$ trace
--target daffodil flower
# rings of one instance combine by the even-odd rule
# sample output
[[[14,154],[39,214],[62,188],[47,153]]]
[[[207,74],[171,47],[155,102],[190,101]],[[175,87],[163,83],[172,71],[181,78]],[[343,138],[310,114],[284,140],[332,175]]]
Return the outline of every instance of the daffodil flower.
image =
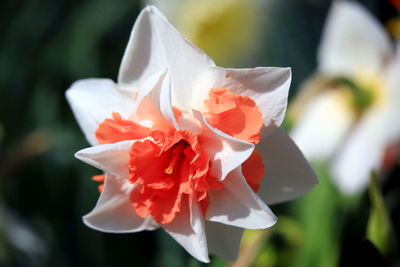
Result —
[[[332,160],[331,167],[334,181],[342,192],[349,194],[357,193],[364,189],[368,183],[370,171],[379,168],[387,145],[400,138],[400,45],[394,48],[384,29],[366,9],[356,2],[344,1],[335,1],[332,5],[325,27],[318,53],[318,71],[306,84],[304,89],[289,110],[289,116],[296,122],[290,134],[309,160]]]
[[[135,24],[121,64],[117,83],[107,79],[91,79],[76,81],[65,94],[87,139],[92,146],[76,153],[77,158],[104,171],[105,176],[95,176],[95,180],[104,182],[99,199],[94,209],[82,219],[86,225],[97,230],[114,233],[131,233],[161,227],[199,261],[209,262],[209,252],[229,260],[235,260],[244,228],[255,229],[268,228],[278,220],[267,205],[295,198],[310,190],[316,182],[316,177],[301,153],[287,135],[278,128],[284,117],[291,75],[288,68],[225,69],[217,67],[209,57],[181,36],[155,7],[148,6],[140,14]]]

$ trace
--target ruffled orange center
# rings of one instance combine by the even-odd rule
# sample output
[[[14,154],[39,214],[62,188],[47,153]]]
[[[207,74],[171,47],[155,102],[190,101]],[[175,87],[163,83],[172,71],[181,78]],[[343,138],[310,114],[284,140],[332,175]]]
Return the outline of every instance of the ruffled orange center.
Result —
[[[130,176],[129,180],[133,183],[138,185],[131,195],[131,201],[135,207],[138,215],[144,218],[151,215],[157,223],[164,224],[171,222],[180,210],[182,199],[184,195],[193,195],[195,201],[198,201],[205,213],[209,201],[208,190],[212,189],[217,190],[224,187],[215,177],[210,174],[210,160],[207,152],[201,148],[196,135],[188,131],[182,130],[180,131],[174,131],[167,134],[156,130],[149,135],[153,138],[142,141],[135,142],[130,153],[130,166],[129,170]]]
[[[130,120],[124,120],[118,112],[112,112],[113,119],[105,119],[99,126],[95,133],[97,140],[99,144],[108,144],[128,140],[132,140],[141,139],[147,137],[151,131],[151,129],[142,126]]]
[[[209,202],[209,190],[218,190],[224,187],[210,172],[211,163],[207,151],[203,150],[195,134],[188,131],[178,131],[171,127],[167,132],[151,129],[121,118],[120,114],[113,113],[113,119],[107,119],[101,123],[96,131],[96,138],[100,144],[112,143],[127,140],[147,139],[135,142],[131,147],[129,165],[129,181],[137,186],[131,193],[130,199],[138,215],[144,218],[150,215],[158,224],[166,224],[172,221],[181,208],[181,204],[186,195],[192,195],[192,199],[200,204],[204,215]],[[92,180],[104,182],[104,176],[95,176]],[[175,116],[179,119],[181,112],[174,107]],[[98,189],[102,191],[102,184]]]
[[[209,93],[209,99],[205,100],[205,103],[208,109],[208,113],[207,121],[214,127],[236,138],[256,144],[260,141],[260,131],[263,124],[262,114],[255,102],[251,98],[234,94],[224,88],[212,88]]]
[[[207,119],[210,125],[238,139],[257,144],[260,140],[260,131],[263,125],[262,114],[255,102],[249,97],[234,94],[224,88],[212,88],[209,93],[209,98],[205,100],[205,104],[208,108]],[[242,172],[247,182],[256,193],[259,188],[259,184],[265,175],[265,171],[261,156],[259,154],[255,149],[253,153],[242,165]]]
[[[211,164],[208,152],[202,148],[197,136],[192,132],[185,130],[177,130],[171,126],[165,127],[165,123],[155,121],[152,127],[146,127],[129,120],[122,119],[119,113],[113,112],[113,118],[104,120],[99,126],[95,133],[99,144],[107,144],[127,140],[140,140],[133,143],[129,156],[129,181],[137,186],[131,191],[130,199],[138,215],[144,218],[151,216],[158,224],[166,224],[171,222],[181,210],[181,206],[184,201],[188,201],[189,197],[199,204],[205,215],[210,199],[209,190],[219,190],[223,188],[223,184],[210,174]],[[210,89],[209,98],[205,102],[209,110],[206,114],[208,122],[214,127],[236,138],[257,144],[260,138],[260,131],[263,121],[260,111],[254,101],[247,97],[233,94],[226,89]],[[261,157],[255,149],[253,153],[242,165],[242,171],[248,183],[256,192],[259,188],[259,184],[265,173]],[[105,175],[93,176],[93,180],[104,183]],[[176,119],[180,117],[182,113],[179,109],[173,108]],[[103,183],[99,187],[99,191],[103,191]]]

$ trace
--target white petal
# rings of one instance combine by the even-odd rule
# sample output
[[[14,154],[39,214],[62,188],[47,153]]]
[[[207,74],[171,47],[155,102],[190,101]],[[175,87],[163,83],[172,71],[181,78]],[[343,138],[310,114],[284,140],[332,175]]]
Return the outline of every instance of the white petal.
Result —
[[[258,194],[267,204],[272,204],[287,201],[299,197],[312,189],[314,185],[318,183],[316,175],[309,164],[300,151],[289,137],[282,129],[278,128],[271,135],[264,137],[261,141],[259,146],[257,146],[257,150],[262,157],[266,172],[266,175],[261,182]]]
[[[399,139],[400,137],[400,113],[397,107],[388,106],[390,107],[383,107],[378,110],[372,110],[364,116],[347,140],[332,165],[332,169],[334,181],[344,194],[352,194],[360,192],[368,185],[370,173],[373,169],[379,170],[382,162],[384,153],[387,145]]]
[[[142,114],[141,116],[146,118],[150,118],[155,121],[166,120],[166,124],[172,123],[176,129],[178,126],[172,109],[171,100],[171,85],[170,74],[167,69],[165,69],[152,75],[147,79],[139,90],[137,102],[137,108],[136,112]],[[137,122],[137,114],[133,114],[132,119]]]
[[[190,110],[189,105],[191,97],[191,92],[190,90],[197,75],[207,67],[215,65],[209,57],[183,37],[154,6],[147,6],[139,15],[133,28],[121,65],[119,75],[119,82],[124,83],[128,83],[141,84],[152,74],[166,68],[168,69],[171,75],[172,95],[173,105],[183,109]]]
[[[318,54],[318,62],[320,71],[328,75],[354,77],[360,75],[367,75],[379,72],[383,65],[392,55],[392,49],[389,38],[386,33],[382,25],[363,7],[354,1],[334,1],[327,19]]]
[[[200,112],[195,110],[192,110],[194,117],[201,123],[203,132],[198,137],[203,148],[209,153],[212,164],[211,169],[211,174],[218,178],[221,181],[225,179],[229,172],[230,172],[242,164],[252,153],[254,149],[254,145],[250,143],[234,138],[211,126]]]
[[[129,140],[131,141],[125,141],[109,144],[100,145],[91,147],[78,151],[75,155],[75,157],[86,163],[104,171],[105,172],[127,179],[129,178],[128,165],[129,167],[129,154],[132,145],[135,141]]]
[[[165,118],[173,124],[176,129],[178,128],[178,125],[176,121],[172,107],[171,96],[171,77],[169,71],[168,74],[164,81],[163,85],[160,89],[159,96],[159,108],[164,118]]]
[[[326,92],[320,93],[310,100],[298,118],[290,134],[294,141],[307,158],[313,161],[324,160],[328,160],[334,153],[343,140],[355,121],[355,116],[353,111],[348,103],[347,96],[342,94],[340,90],[326,90]]]
[[[208,220],[234,226],[250,229],[262,229],[270,227],[276,223],[277,219],[273,213],[253,191],[248,185],[241,172],[241,168],[239,167],[230,173],[224,181],[224,189],[210,192],[212,200],[207,210],[206,217]]]
[[[205,262],[209,262],[206,235],[205,237],[204,220],[201,211],[197,203],[190,201],[182,201],[181,210],[177,215],[174,220],[170,223],[162,226],[166,232],[172,236],[184,249],[194,257],[200,261]]]
[[[89,143],[92,145],[98,144],[95,136],[95,132],[99,124],[107,118],[112,118],[112,112],[119,112],[123,118],[129,116],[134,109],[134,100],[135,91],[130,92],[123,90],[118,90],[117,85],[112,80],[106,79],[87,79],[85,80],[80,80],[72,84],[70,88],[66,92],[67,99],[77,120]]]
[[[138,88],[137,93],[137,97],[136,101],[138,102],[138,107],[140,103],[147,96],[152,100],[157,107],[159,106],[159,96],[163,82],[164,79],[167,74],[167,69],[165,68],[151,75],[141,84],[140,88]],[[126,84],[122,84],[122,86],[126,87]],[[131,86],[131,88],[135,88],[133,87]]]
[[[226,261],[234,261],[237,259],[239,251],[241,241],[244,230],[243,228],[234,227],[224,224],[207,221],[205,225],[206,229],[207,238],[209,253],[214,254]]]
[[[291,79],[291,73],[290,68],[261,67],[252,69],[226,69],[218,67],[210,67],[199,77],[193,90],[192,106],[196,109],[201,110],[206,110],[204,104],[204,100],[208,98],[208,93],[211,88],[225,88],[233,93],[249,97],[256,102],[263,115],[264,125],[268,127],[271,124],[280,125],[283,120],[287,105],[287,100]]]
[[[103,190],[97,203],[95,208],[90,213],[83,217],[84,223],[91,228],[105,232],[118,233],[136,232],[144,230],[152,230],[160,227],[149,217],[145,219],[138,216],[130,200],[130,193],[134,186],[125,179],[115,177],[115,176],[107,174]]]
[[[202,131],[202,128],[200,123],[194,117],[191,112],[186,112],[184,111],[179,117],[177,121],[178,124],[180,129],[185,130],[187,130],[195,134],[196,135],[200,135]]]

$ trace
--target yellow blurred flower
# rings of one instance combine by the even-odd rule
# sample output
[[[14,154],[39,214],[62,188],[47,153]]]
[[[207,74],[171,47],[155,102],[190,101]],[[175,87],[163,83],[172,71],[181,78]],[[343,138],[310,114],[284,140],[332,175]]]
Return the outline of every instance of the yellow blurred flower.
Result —
[[[256,0],[206,0],[198,1],[192,0],[172,1],[154,0],[149,0],[146,2],[158,6],[167,16],[181,33],[187,38],[212,57],[218,65],[232,66],[245,59],[251,57],[254,53],[261,38],[261,9],[262,1]]]

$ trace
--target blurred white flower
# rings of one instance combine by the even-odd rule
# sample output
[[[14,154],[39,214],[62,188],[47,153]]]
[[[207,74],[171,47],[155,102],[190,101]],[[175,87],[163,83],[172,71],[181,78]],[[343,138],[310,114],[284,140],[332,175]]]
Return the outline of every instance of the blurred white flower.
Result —
[[[344,1],[335,1],[332,5],[323,33],[318,53],[318,72],[306,82],[302,91],[289,110],[289,116],[294,123],[291,135],[308,159],[314,161],[323,160],[332,160],[331,166],[334,181],[343,192],[349,194],[359,192],[365,188],[368,183],[370,171],[374,169],[379,169],[386,145],[400,137],[400,45],[394,48],[385,30],[367,10],[356,2]]]
[[[263,9],[266,3],[265,1],[255,0],[174,0],[170,1],[160,0],[148,0],[144,3],[156,5],[172,22],[177,29],[187,38],[197,46],[208,54],[218,65],[234,65],[253,56],[262,40]]]
[[[122,61],[117,84],[107,79],[89,79],[76,82],[66,91],[66,96],[81,127],[92,147],[77,152],[76,157],[106,172],[101,195],[95,208],[83,219],[86,225],[100,231],[116,233],[130,233],[162,227],[192,255],[202,262],[209,262],[208,252],[233,261],[237,255],[243,228],[260,229],[272,226],[276,221],[276,217],[265,203],[270,204],[295,198],[310,190],[317,181],[314,173],[300,152],[288,136],[278,128],[285,114],[291,75],[289,68],[225,69],[217,67],[209,57],[181,36],[155,7],[148,6],[140,14],[135,24]]]

